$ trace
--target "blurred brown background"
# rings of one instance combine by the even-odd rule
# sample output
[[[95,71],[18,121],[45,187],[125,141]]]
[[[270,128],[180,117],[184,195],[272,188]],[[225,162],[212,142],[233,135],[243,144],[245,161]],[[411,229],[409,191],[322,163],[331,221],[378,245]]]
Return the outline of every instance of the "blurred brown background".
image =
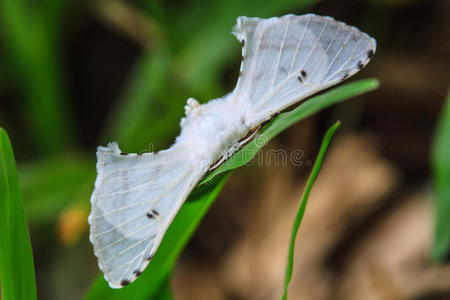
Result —
[[[88,197],[92,190],[95,146],[116,139],[127,152],[138,151],[153,143],[158,150],[170,145],[176,135],[185,100],[191,96],[203,102],[231,91],[236,81],[240,60],[240,46],[229,33],[237,15],[267,16],[309,12],[329,16],[355,26],[375,37],[379,47],[371,63],[352,79],[374,77],[381,82],[378,90],[328,109],[294,126],[281,134],[263,150],[263,154],[271,149],[302,150],[304,166],[252,165],[235,171],[180,258],[172,280],[175,299],[203,300],[228,299],[277,299],[281,296],[287,251],[292,224],[305,182],[326,129],[339,118],[342,124],[327,153],[322,170],[312,192],[296,244],[294,273],[289,292],[290,299],[450,299],[450,264],[432,264],[430,257],[433,229],[433,200],[429,158],[433,131],[450,84],[450,0],[399,0],[287,1],[260,3],[256,1],[113,1],[54,2],[54,10],[42,10],[43,4],[26,4],[50,21],[42,25],[47,31],[30,32],[26,37],[37,40],[32,49],[19,51],[20,41],[11,37],[8,4],[3,3],[0,55],[0,121],[11,137],[18,163],[25,208],[31,231],[40,299],[80,299],[98,272],[87,234]],[[53,39],[48,52],[37,37]],[[210,49],[200,42],[206,36]]]

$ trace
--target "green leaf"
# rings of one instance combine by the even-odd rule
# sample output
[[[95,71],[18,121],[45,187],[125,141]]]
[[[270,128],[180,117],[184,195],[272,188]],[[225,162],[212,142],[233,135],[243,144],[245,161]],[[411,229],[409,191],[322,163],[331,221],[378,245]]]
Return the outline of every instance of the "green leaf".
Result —
[[[324,156],[333,135],[340,125],[338,120],[327,132],[323,140],[317,157],[312,170],[308,179],[304,193],[301,201],[293,224],[288,254],[286,271],[285,276],[284,293],[281,300],[287,300],[288,287],[292,276],[293,269],[294,251],[296,237],[302,220],[304,215],[308,198],[313,185],[316,179],[322,164]]]
[[[23,209],[20,193],[16,167],[12,148],[8,136],[4,130],[0,127],[0,276],[2,292],[2,299],[7,300],[29,300],[36,299],[36,285],[31,244]]]
[[[330,106],[375,89],[380,85],[377,79],[366,79],[349,83],[333,89],[328,92],[310,99],[303,103],[293,110],[285,113],[282,113],[263,129],[259,135],[249,144],[206,177],[200,184],[204,184],[219,174],[236,168],[249,163],[261,148],[274,137],[284,130],[296,123]]]
[[[432,251],[432,257],[437,260],[441,260],[449,253],[450,245],[450,90],[443,108],[442,114],[438,122],[434,138],[434,142],[432,146],[431,160],[432,164],[432,173],[434,181],[434,187],[436,199],[435,204],[436,217],[435,222],[434,243]]]
[[[196,188],[179,211],[169,228],[158,250],[146,270],[137,280],[127,287],[118,290],[110,288],[101,274],[88,293],[86,299],[131,299],[135,300],[144,299],[159,299],[154,296],[160,291],[161,286],[165,281],[170,273],[179,255],[208,209],[222,188],[228,177],[224,176],[214,185],[209,185]]]
[[[173,294],[170,285],[170,277],[169,275],[167,279],[162,283],[158,292],[154,298],[160,300],[172,300],[173,298]]]

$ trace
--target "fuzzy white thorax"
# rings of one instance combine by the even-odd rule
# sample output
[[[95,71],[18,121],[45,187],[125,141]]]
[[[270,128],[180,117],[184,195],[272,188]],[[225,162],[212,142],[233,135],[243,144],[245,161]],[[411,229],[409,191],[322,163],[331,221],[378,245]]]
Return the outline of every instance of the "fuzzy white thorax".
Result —
[[[199,159],[206,159],[210,165],[218,160],[222,156],[241,139],[247,135],[251,129],[246,125],[245,112],[236,107],[233,101],[228,100],[234,94],[229,94],[224,97],[212,100],[187,111],[187,115],[183,121],[181,132],[177,138],[175,143],[172,147],[175,149],[184,151],[189,154],[194,160]]]

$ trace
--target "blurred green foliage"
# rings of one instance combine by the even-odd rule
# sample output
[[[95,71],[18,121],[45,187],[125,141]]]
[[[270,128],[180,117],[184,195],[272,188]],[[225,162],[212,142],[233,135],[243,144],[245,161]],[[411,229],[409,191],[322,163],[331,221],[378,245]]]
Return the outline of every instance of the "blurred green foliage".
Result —
[[[93,165],[95,166],[95,161],[75,154],[66,154],[51,157],[29,163],[20,169],[19,175],[23,197],[26,199],[25,204],[25,210],[27,214],[27,218],[32,225],[44,225],[53,223],[59,215],[61,211],[75,201],[80,197],[87,204],[91,190],[91,181],[95,180]]]
[[[450,92],[449,92],[439,120],[437,126],[432,149],[432,165],[434,181],[435,203],[435,210],[436,214],[435,223],[435,230],[434,243],[432,251],[432,257],[437,260],[442,260],[449,253],[450,247]]]
[[[61,54],[60,50],[61,44],[60,33],[63,1],[46,1],[34,4],[24,1],[16,1],[0,0],[0,26],[2,41],[2,49],[6,58],[2,61],[7,64],[8,72],[13,75],[15,83],[22,93],[21,97],[30,122],[28,126],[30,133],[34,139],[35,147],[43,154],[59,153],[71,140],[69,115],[67,111],[62,71]]]

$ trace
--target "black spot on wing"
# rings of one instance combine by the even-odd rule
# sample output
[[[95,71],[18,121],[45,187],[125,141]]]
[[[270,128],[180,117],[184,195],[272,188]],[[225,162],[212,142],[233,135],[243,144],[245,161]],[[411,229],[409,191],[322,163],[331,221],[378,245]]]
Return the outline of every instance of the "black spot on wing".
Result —
[[[245,45],[245,41],[243,38],[241,41],[242,47],[246,46]]]
[[[358,61],[357,66],[360,71],[364,66],[364,64],[360,61]]]
[[[132,273],[137,277],[141,275],[142,273],[142,271],[141,271],[137,269],[138,270],[136,270]]]
[[[121,151],[120,155],[128,155],[128,153],[122,152]]]
[[[301,70],[300,72],[300,76],[297,77],[298,80],[303,83],[304,81],[304,79],[306,79],[307,74],[305,70]]]
[[[152,213],[148,212],[146,215],[149,219],[153,219],[155,217]]]
[[[123,280],[122,280],[120,284],[122,285],[120,286],[124,286],[122,287],[129,285],[130,283],[130,281],[125,279]]]
[[[152,213],[157,216],[159,216],[159,213],[155,210],[152,209]]]
[[[370,59],[373,57],[374,53],[374,52],[371,48],[367,53],[367,57]]]
[[[153,258],[153,255],[149,255],[151,256],[148,256],[146,260],[149,261]]]
[[[345,73],[344,74],[341,78],[340,80],[345,80],[349,75],[349,73],[347,72]]]

